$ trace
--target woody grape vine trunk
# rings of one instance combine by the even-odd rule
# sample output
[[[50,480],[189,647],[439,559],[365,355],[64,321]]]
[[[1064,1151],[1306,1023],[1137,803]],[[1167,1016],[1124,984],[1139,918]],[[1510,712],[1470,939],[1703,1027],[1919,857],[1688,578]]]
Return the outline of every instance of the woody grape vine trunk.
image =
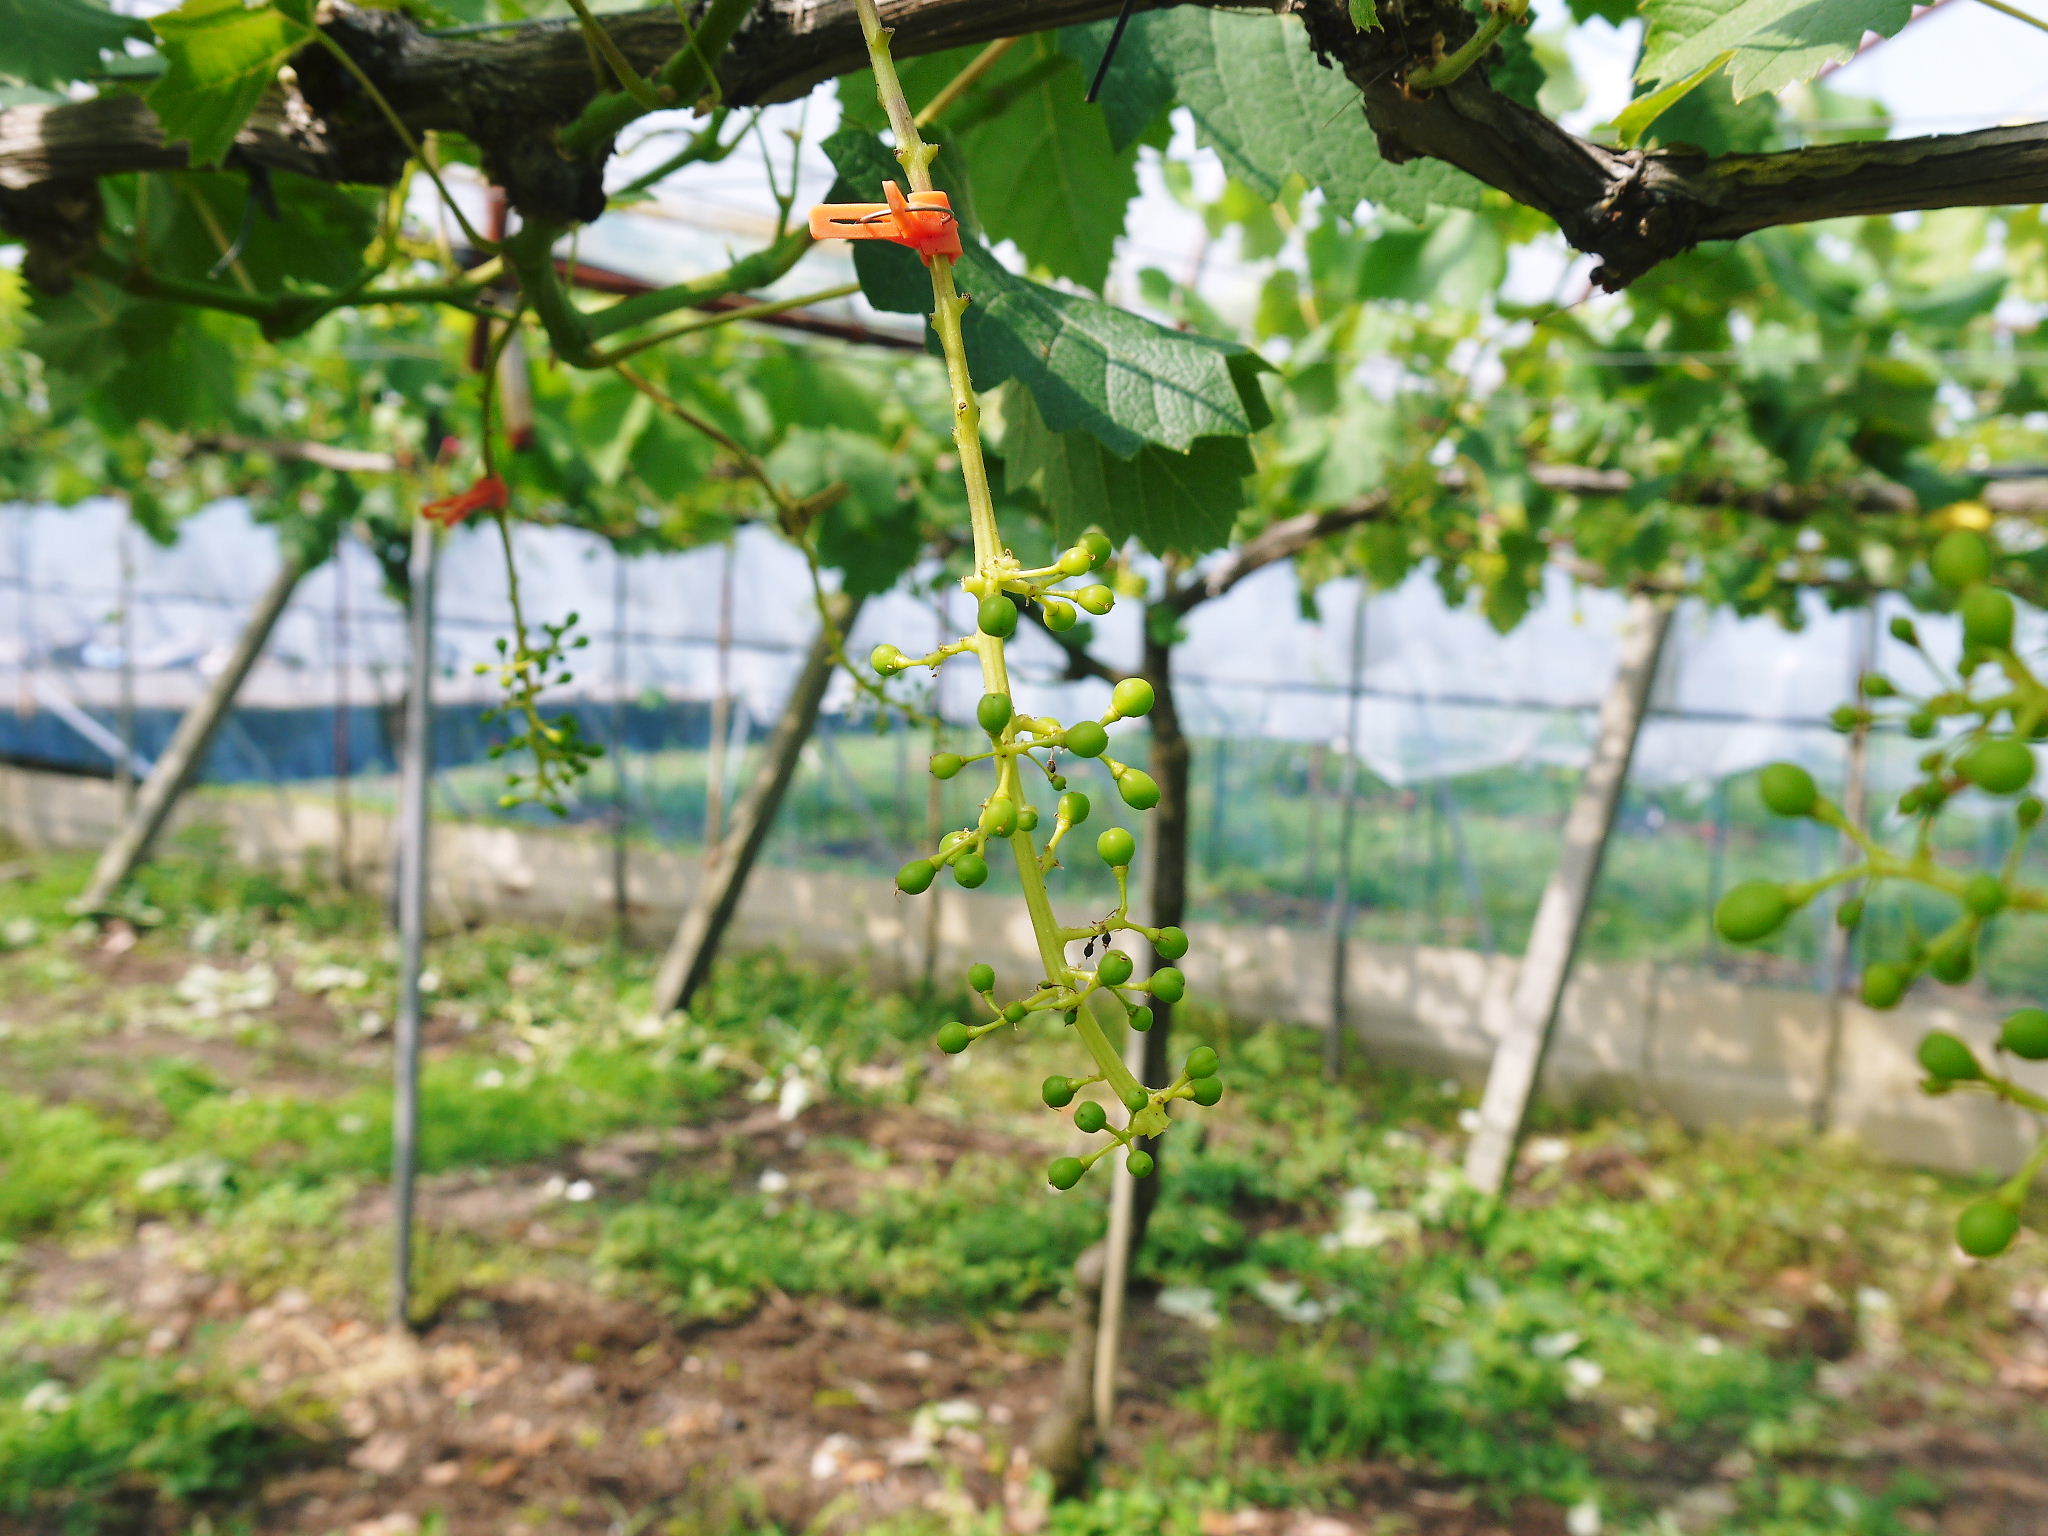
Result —
[[[1055,1110],[1075,1104],[1072,1123],[1085,1134],[1109,1138],[1086,1156],[1058,1158],[1047,1171],[1055,1188],[1072,1188],[1095,1162],[1123,1147],[1133,1175],[1150,1174],[1153,1159],[1135,1143],[1166,1130],[1175,1101],[1214,1105],[1222,1095],[1216,1052],[1200,1046],[1171,1083],[1149,1088],[1126,1067],[1110,1036],[1124,1028],[1149,1029],[1153,1014],[1141,995],[1172,1003],[1182,996],[1186,982],[1174,963],[1186,954],[1189,939],[1178,926],[1147,927],[1130,918],[1129,869],[1137,844],[1129,829],[1112,825],[1098,834],[1094,851],[1114,873],[1118,895],[1113,911],[1089,923],[1062,924],[1046,883],[1071,835],[1092,817],[1092,802],[1061,773],[1062,757],[1100,761],[1125,805],[1141,813],[1158,805],[1161,791],[1149,775],[1109,755],[1109,726],[1151,711],[1155,690],[1140,677],[1121,681],[1104,715],[1068,724],[1018,709],[1005,654],[1023,604],[1037,604],[1041,620],[1055,632],[1074,626],[1081,610],[1108,613],[1115,593],[1100,581],[1071,589],[1111,558],[1111,542],[1093,531],[1044,567],[1028,569],[1006,548],[996,521],[961,323],[969,299],[955,288],[952,261],[938,238],[947,220],[929,174],[938,147],[923,141],[897,76],[874,0],[856,0],[869,55],[914,202],[889,197],[902,243],[918,248],[931,273],[932,324],[944,354],[953,400],[953,423],[972,535],[973,569],[961,585],[977,602],[977,629],[923,656],[910,656],[894,645],[878,645],[870,662],[883,678],[971,655],[979,662],[984,691],[975,716],[990,745],[978,754],[935,753],[929,771],[942,780],[986,762],[994,777],[975,824],[949,831],[930,854],[905,864],[896,881],[906,894],[925,893],[945,869],[964,888],[987,882],[991,846],[1009,845],[1044,974],[1021,992],[999,1001],[995,968],[979,962],[968,971],[969,988],[991,1012],[987,1022],[949,1021],[937,1033],[940,1048],[957,1054],[983,1035],[1044,1015],[1066,1021],[1087,1053],[1091,1073],[1046,1078],[1041,1097]],[[1133,957],[1114,943],[1119,933],[1148,941],[1165,963],[1141,981]],[[1050,831],[1040,846],[1042,818],[1031,796],[1040,779],[1055,801]],[[1125,1116],[1119,1126],[1101,1102],[1083,1093],[1103,1085]],[[1080,965],[1067,959],[1074,943],[1084,946]]]

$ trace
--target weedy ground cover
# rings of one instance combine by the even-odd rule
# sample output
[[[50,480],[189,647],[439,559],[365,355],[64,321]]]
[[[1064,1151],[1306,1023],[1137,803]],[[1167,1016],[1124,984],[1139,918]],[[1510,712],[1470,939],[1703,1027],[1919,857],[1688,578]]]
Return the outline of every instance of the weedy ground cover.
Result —
[[[402,1343],[384,1333],[389,952],[378,901],[245,870],[191,844],[148,873],[134,922],[90,933],[63,912],[80,863],[53,857],[0,891],[7,1098],[0,1120],[0,1529],[73,1532],[571,1531],[997,1531],[1042,1519],[1053,1533],[1362,1531],[1857,1536],[2034,1529],[2048,1520],[2048,1265],[2032,1238],[1993,1268],[1958,1260],[1945,1236],[1956,1183],[1871,1162],[1848,1145],[1752,1134],[1689,1135],[1645,1113],[1553,1111],[1531,1140],[1509,1210],[1478,1228],[1453,1176],[1463,1092],[1381,1067],[1324,1085],[1306,1032],[1198,1014],[1188,1023],[1243,1083],[1163,1158],[1164,1198],[1139,1270],[1133,1351],[1116,1451],[1089,1497],[1045,1511],[1009,1468],[1057,1374],[1071,1263],[1101,1229],[1097,1200],[1044,1187],[1059,1128],[1029,1113],[1052,1051],[1028,1041],[949,1059],[928,1044],[960,997],[913,998],[767,956],[735,960],[688,1018],[645,1017],[648,957],[548,931],[490,926],[437,938],[427,1044],[422,1337]]]

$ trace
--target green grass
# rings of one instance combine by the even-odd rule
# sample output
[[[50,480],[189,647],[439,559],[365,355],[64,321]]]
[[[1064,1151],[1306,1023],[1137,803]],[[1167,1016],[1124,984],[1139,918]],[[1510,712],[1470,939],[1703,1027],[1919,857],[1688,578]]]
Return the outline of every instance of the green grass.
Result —
[[[1994,1362],[2017,1348],[2011,1294],[2048,1281],[2038,1238],[1995,1267],[1959,1266],[1946,1233],[1973,1183],[1881,1166],[1845,1143],[1730,1132],[1696,1135],[1631,1116],[1545,1111],[1540,1173],[1492,1218],[1474,1208],[1453,1173],[1463,1096],[1430,1079],[1367,1066],[1326,1084],[1313,1037],[1191,1011],[1187,1030],[1224,1052],[1227,1097],[1168,1141],[1162,1198],[1140,1266],[1139,1389],[1171,1431],[1124,1449],[1097,1490],[1052,1512],[1049,1533],[1208,1532],[1218,1513],[1249,1506],[1344,1510],[1392,1476],[1459,1493],[1508,1521],[1597,1505],[1608,1534],[1665,1536],[1659,1513],[1688,1490],[1715,1495],[1691,1528],[1717,1536],[1898,1536],[1948,1509],[1958,1489],[1938,1467],[1896,1466],[1862,1449],[1878,1424],[1927,1419],[2039,1454],[2048,1429],[1994,1389]],[[424,1238],[422,1310],[435,1313],[533,1274],[643,1298],[688,1330],[729,1328],[765,1303],[875,1309],[903,1328],[964,1327],[1038,1361],[1059,1347],[1072,1261],[1101,1229],[1100,1181],[1064,1198],[1042,1184],[1061,1124],[1034,1102],[1041,1075],[1074,1066],[1052,1038],[995,1038],[946,1063],[926,1043],[958,997],[910,998],[764,956],[732,962],[690,1018],[646,1018],[649,957],[530,928],[496,927],[436,937],[433,1043],[423,1081],[425,1168],[487,1188],[530,1189],[587,1150],[687,1133],[696,1139],[549,1211],[546,1251],[499,1233],[436,1226]],[[133,909],[148,921],[122,981],[61,912],[83,862],[59,858],[0,890],[0,930],[15,925],[0,982],[20,1005],[7,1045],[23,1063],[0,1106],[0,1390],[0,1520],[66,1533],[231,1520],[273,1470],[307,1452],[304,1405],[252,1390],[208,1343],[158,1359],[86,1296],[68,1313],[21,1304],[52,1258],[119,1255],[145,1221],[254,1301],[299,1286],[328,1306],[378,1316],[384,1249],[362,1214],[388,1171],[387,1040],[363,1035],[360,1016],[389,1005],[390,949],[376,901],[239,870],[202,842],[152,868]],[[278,1003],[219,1017],[180,987],[198,963],[238,977],[267,965],[282,979]],[[1002,1529],[991,1509],[894,1521],[891,1534]],[[1848,1388],[1831,1378],[1831,1341],[1885,1366]],[[743,1486],[734,1488],[732,1530],[767,1528]]]

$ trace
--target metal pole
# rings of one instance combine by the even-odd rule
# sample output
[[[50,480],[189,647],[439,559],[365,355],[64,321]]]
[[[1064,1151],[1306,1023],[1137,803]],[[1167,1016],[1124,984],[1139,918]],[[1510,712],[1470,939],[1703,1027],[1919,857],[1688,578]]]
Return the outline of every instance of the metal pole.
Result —
[[[1333,1081],[1341,1074],[1345,1060],[1348,1028],[1348,942],[1353,910],[1352,868],[1359,776],[1359,735],[1367,638],[1368,592],[1361,578],[1356,601],[1350,643],[1343,760],[1341,767],[1339,834],[1329,913],[1332,964],[1328,1031],[1325,1043],[1325,1073]]]
[[[1835,1115],[1848,1002],[1855,981],[1855,948],[1853,932],[1834,921],[1827,936],[1824,966],[1830,997],[1820,1081],[1811,1114],[1811,1125],[1817,1133],[1828,1131]],[[1868,816],[1869,729],[1860,724],[1848,739],[1842,812],[1851,826],[1863,826]],[[1852,659],[1851,692],[1855,692],[1863,674],[1875,668],[1880,606],[1874,602],[1868,610]],[[1839,893],[1832,909],[1838,912],[1843,895]],[[1856,853],[1854,843],[1844,838],[1844,846]]]
[[[396,1327],[411,1328],[413,1234],[417,1165],[422,997],[420,985],[424,951],[428,881],[433,653],[433,611],[438,539],[433,523],[420,517],[414,523],[410,565],[409,678],[401,776],[398,917],[400,957],[393,1134],[394,1261],[392,1319]]]
[[[627,694],[629,678],[626,662],[629,596],[628,567],[624,553],[614,550],[611,741],[614,799],[612,810],[611,876],[614,940],[623,947],[630,935],[630,874],[628,841],[629,791],[626,762],[628,713]]]
[[[135,571],[132,535],[132,508],[126,508],[118,534],[118,590],[117,635],[120,657],[117,687],[117,727],[122,749],[116,764],[116,779],[122,816],[126,818],[133,813],[138,786],[135,771],[136,752],[136,680],[134,650],[135,629],[133,616]]]

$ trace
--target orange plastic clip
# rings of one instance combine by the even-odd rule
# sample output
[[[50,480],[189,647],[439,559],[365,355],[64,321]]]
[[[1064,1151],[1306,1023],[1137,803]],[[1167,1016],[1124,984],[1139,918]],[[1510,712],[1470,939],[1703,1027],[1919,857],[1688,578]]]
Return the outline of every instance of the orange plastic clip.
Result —
[[[822,204],[810,211],[810,233],[814,239],[884,240],[910,247],[928,266],[936,255],[958,260],[964,253],[956,216],[952,210],[948,194],[942,191],[903,193],[894,181],[884,183],[885,203]]]
[[[453,527],[477,512],[503,510],[509,505],[509,489],[504,480],[495,474],[479,478],[468,490],[428,502],[421,507],[421,515],[446,527]]]

